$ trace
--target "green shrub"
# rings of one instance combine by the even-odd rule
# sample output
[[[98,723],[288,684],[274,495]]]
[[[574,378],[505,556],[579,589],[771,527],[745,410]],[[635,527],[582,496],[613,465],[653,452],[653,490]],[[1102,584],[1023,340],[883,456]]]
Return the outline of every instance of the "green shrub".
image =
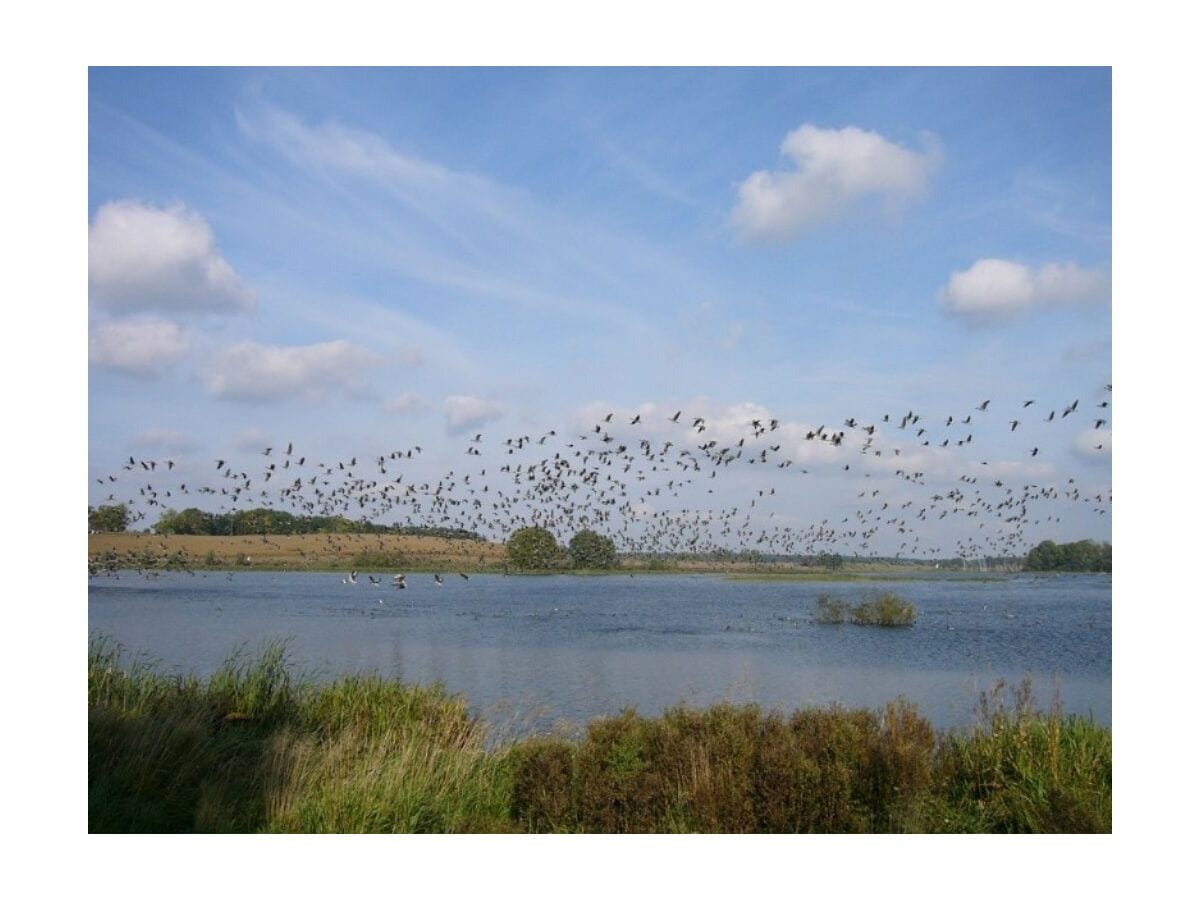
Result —
[[[914,605],[890,590],[869,595],[852,609],[852,621],[859,625],[874,625],[887,627],[913,626],[916,616],[916,611]]]

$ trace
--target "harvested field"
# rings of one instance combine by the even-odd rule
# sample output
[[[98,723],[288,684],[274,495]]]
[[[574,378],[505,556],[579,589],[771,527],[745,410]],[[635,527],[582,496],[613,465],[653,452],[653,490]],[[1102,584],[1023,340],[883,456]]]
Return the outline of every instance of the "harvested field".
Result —
[[[96,561],[115,556],[121,567],[161,565],[164,560],[191,567],[228,568],[244,566],[301,570],[326,570],[352,567],[364,570],[442,569],[489,570],[502,568],[506,560],[505,546],[491,542],[408,535],[368,534],[331,534],[215,536],[114,533],[89,535],[88,544],[89,560]]]

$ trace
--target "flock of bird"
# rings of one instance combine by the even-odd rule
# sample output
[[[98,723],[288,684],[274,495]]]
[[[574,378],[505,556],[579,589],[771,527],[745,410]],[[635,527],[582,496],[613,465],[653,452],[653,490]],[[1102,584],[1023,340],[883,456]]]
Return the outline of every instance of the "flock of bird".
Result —
[[[986,399],[963,415],[885,414],[871,423],[851,415],[838,426],[803,427],[764,416],[733,425],[693,414],[609,411],[584,426],[494,439],[480,431],[464,441],[467,465],[454,465],[433,478],[419,473],[438,469],[418,445],[319,463],[289,444],[261,449],[258,468],[218,458],[205,476],[195,463],[129,457],[117,470],[95,480],[111,492],[103,502],[126,504],[134,519],[153,525],[161,511],[196,506],[217,513],[264,507],[306,516],[339,516],[378,523],[465,530],[501,542],[522,526],[548,527],[564,543],[580,529],[592,529],[613,538],[619,552],[639,555],[756,552],[762,556],[809,556],[824,553],[970,559],[1022,555],[1035,540],[1053,532],[1065,504],[1084,504],[1097,516],[1109,513],[1112,487],[1084,490],[1073,476],[1037,484],[1013,461],[987,455],[978,438],[998,430],[1009,437],[1002,454],[1012,455],[1012,435],[1039,429],[1020,454],[1032,462],[1052,440],[1062,446],[1066,419],[1083,416],[1078,398],[1036,412],[1036,400],[1024,400],[1005,416]],[[853,508],[838,521],[827,516],[802,525],[801,513],[815,485],[840,487]],[[1106,449],[1112,385],[1106,384],[1087,431],[1096,433],[1094,450]],[[957,527],[932,529],[940,521]],[[186,467],[191,483],[179,479]]]

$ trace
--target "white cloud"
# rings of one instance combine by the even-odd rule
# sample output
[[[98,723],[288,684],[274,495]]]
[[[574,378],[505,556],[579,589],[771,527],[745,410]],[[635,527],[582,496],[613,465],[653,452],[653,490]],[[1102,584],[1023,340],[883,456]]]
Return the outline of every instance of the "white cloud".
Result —
[[[918,153],[890,142],[878,134],[852,126],[840,129],[822,129],[808,123],[786,135],[780,151],[796,165],[794,170],[753,172],[738,188],[739,200],[732,217],[735,226],[744,236],[771,241],[794,237],[811,227],[844,214],[863,198],[874,195],[892,204],[921,194],[940,161],[940,150],[931,135],[927,138],[924,152]]]
[[[139,447],[156,448],[181,452],[196,448],[196,442],[188,436],[176,430],[160,428],[150,428],[141,432],[133,438],[134,445]]]
[[[375,355],[343,339],[305,346],[283,347],[244,342],[229,348],[219,355],[210,366],[208,384],[211,394],[221,398],[250,401],[273,401],[297,398],[317,399],[331,393],[353,392],[360,387],[363,371],[378,360]]]
[[[158,377],[189,354],[190,344],[188,337],[175,323],[158,320],[139,320],[108,323],[94,326],[89,333],[89,360],[92,365],[134,377],[151,378]]]
[[[116,311],[154,310],[175,312],[196,311],[227,312],[251,309],[255,295],[242,282],[228,262],[218,253],[211,228],[203,218],[179,204],[163,209],[131,200],[123,200],[101,205],[89,229],[89,294],[95,304]]]
[[[1112,447],[1112,430],[1107,428],[1092,429],[1078,433],[1073,440],[1071,450],[1076,457],[1087,462],[1100,463],[1111,463]]]
[[[976,261],[968,270],[954,272],[939,295],[943,309],[949,314],[979,321],[1007,319],[1032,308],[1103,302],[1109,299],[1111,292],[1111,276],[1106,268],[1086,269],[1073,262],[1046,264],[1037,269],[1009,260],[988,258]]]
[[[414,392],[406,392],[385,401],[382,405],[384,411],[390,413],[403,416],[419,415],[426,410],[426,406],[421,397]]]
[[[506,411],[502,405],[494,401],[463,395],[454,395],[446,398],[444,406],[447,419],[447,433],[457,434],[502,417]]]

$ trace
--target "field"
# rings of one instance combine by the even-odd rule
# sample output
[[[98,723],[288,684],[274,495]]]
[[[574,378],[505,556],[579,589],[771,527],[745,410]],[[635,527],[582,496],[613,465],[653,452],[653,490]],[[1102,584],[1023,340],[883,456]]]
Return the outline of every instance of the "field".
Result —
[[[116,558],[120,567],[152,568],[167,565],[189,568],[232,568],[241,567],[321,571],[355,568],[363,570],[499,571],[506,561],[504,546],[488,542],[423,536],[374,534],[332,534],[209,536],[115,533],[89,535],[88,554],[91,561]]]
[[[392,572],[425,571],[499,572],[505,570],[508,560],[505,545],[496,542],[413,535],[377,534],[328,534],[207,536],[130,533],[100,533],[88,535],[88,562],[100,568],[161,568],[218,569],[251,568],[305,571],[359,570]],[[876,577],[921,577],[938,572],[932,565],[912,562],[848,561],[835,570],[789,562],[650,557],[618,559],[619,571],[645,573],[710,573],[751,580],[794,580],[847,581]]]

